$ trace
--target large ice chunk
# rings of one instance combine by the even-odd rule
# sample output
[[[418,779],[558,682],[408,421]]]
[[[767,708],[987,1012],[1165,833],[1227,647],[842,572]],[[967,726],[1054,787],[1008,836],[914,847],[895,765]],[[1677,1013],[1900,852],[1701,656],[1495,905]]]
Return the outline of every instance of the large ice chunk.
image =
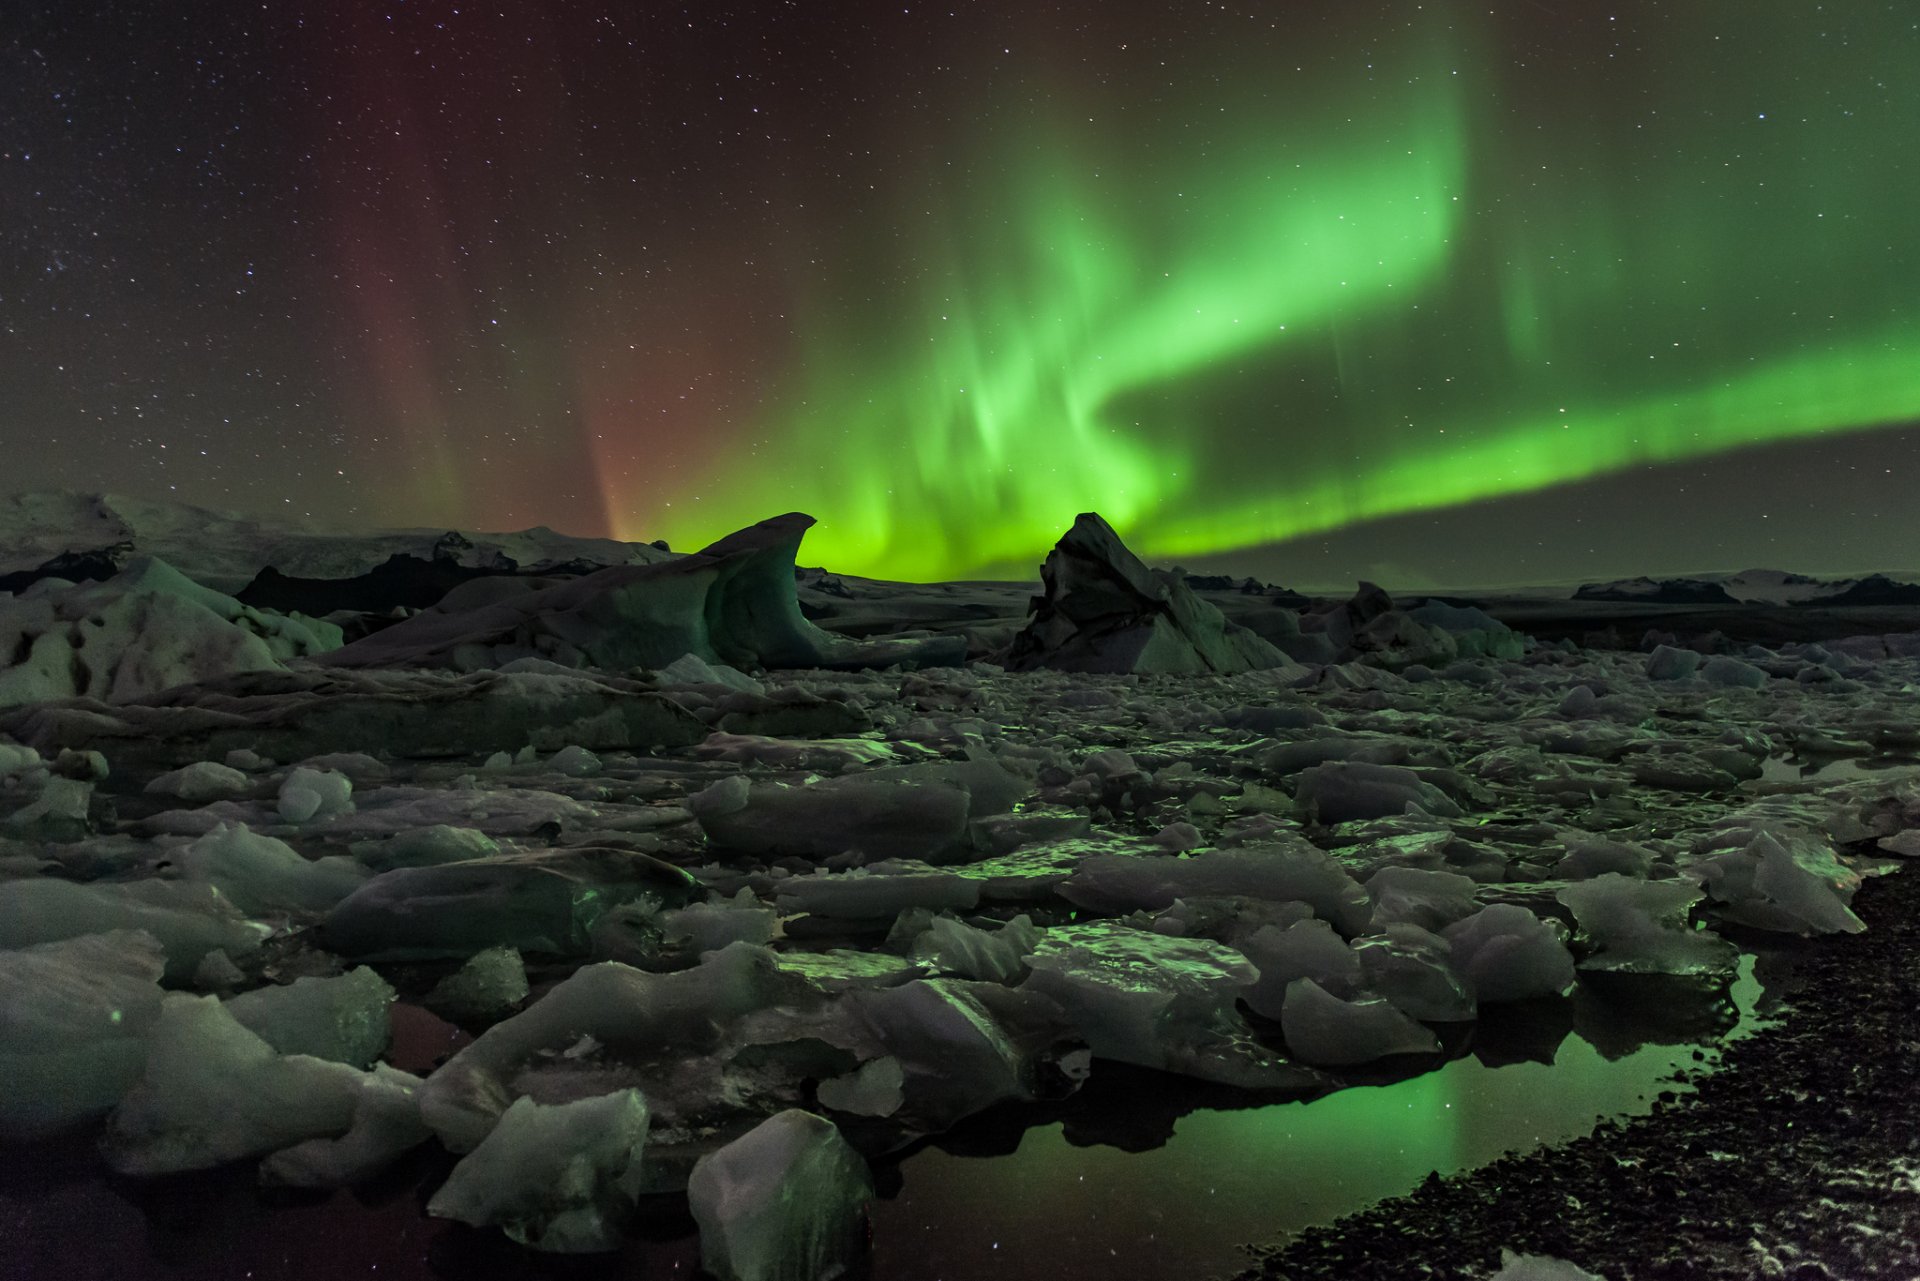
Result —
[[[820,1082],[816,1093],[821,1107],[851,1115],[882,1118],[897,1113],[905,1101],[904,1086],[905,1080],[904,1067],[898,1058],[888,1055],[864,1063],[855,1071]]]
[[[1649,654],[1645,668],[1647,679],[1655,681],[1680,680],[1692,675],[1698,668],[1702,660],[1702,655],[1695,651],[1660,644]]]
[[[892,860],[840,873],[818,871],[811,876],[787,878],[778,885],[778,906],[783,913],[803,913],[847,920],[882,919],[909,909],[950,910],[971,908],[979,904],[981,882],[951,872],[904,860]]]
[[[1296,804],[1302,814],[1324,825],[1403,814],[1410,807],[1438,817],[1458,817],[1462,810],[1449,796],[1410,768],[1357,761],[1325,762],[1301,772],[1296,789]]]
[[[353,892],[366,879],[364,871],[350,859],[334,857],[308,861],[281,840],[253,832],[243,824],[222,824],[177,852],[176,861],[189,876],[211,883],[244,912],[256,914],[278,911],[325,911]]]
[[[218,950],[236,958],[256,951],[267,929],[240,918],[229,903],[211,886],[156,880],[87,884],[49,878],[0,882],[0,947],[15,948],[115,930],[142,930],[158,939],[167,952],[166,980],[171,983],[188,982],[206,954]]]
[[[989,759],[883,768],[795,786],[727,780],[688,799],[687,804],[714,846],[767,858],[794,856],[818,859],[850,854],[873,860],[904,857],[933,862],[963,861],[969,850],[970,820],[1004,811],[1015,797],[1012,777]]]
[[[1244,951],[1244,944],[1255,934],[1267,927],[1284,930],[1301,921],[1316,919],[1313,907],[1305,902],[1256,899],[1235,895],[1223,897],[1182,897],[1152,918],[1152,928],[1155,932],[1181,937],[1205,937]]]
[[[101,1146],[107,1162],[120,1173],[147,1176],[210,1168],[239,1159],[266,1154],[312,1138],[340,1136],[351,1129],[365,1075],[346,1065],[305,1056],[280,1057],[266,1042],[236,1021],[217,998],[175,993],[167,996],[149,1039],[149,1052],[139,1081],[112,1113]]]
[[[794,556],[812,517],[789,512],[738,531],[697,552],[650,564],[614,566],[542,589],[450,611],[429,610],[356,642],[329,659],[344,666],[408,667],[447,666],[468,670],[536,656],[570,666],[618,670],[669,665],[687,653],[738,667],[884,667],[896,663],[920,666],[959,664],[966,648],[961,637],[898,637],[859,641],[822,631],[801,615],[794,577]]]
[[[156,558],[141,556],[109,580],[74,584],[44,580],[26,593],[0,597],[0,651],[16,657],[0,674],[0,707],[81,696],[122,702],[227,673],[278,669],[286,658],[315,654],[339,646],[342,633],[334,624],[258,611],[193,581]]]
[[[1576,980],[1573,959],[1566,946],[1566,929],[1558,920],[1543,920],[1519,904],[1491,904],[1444,929],[1455,970],[1466,978],[1481,1003],[1522,1000],[1542,995],[1565,995]]]
[[[1359,957],[1327,922],[1312,918],[1284,928],[1268,925],[1255,932],[1239,949],[1259,968],[1259,981],[1245,992],[1244,998],[1255,1012],[1277,1021],[1281,1016],[1287,989],[1298,978],[1312,978],[1323,989],[1344,998],[1357,992],[1365,980]]]
[[[1352,948],[1360,960],[1367,987],[1413,1018],[1429,1022],[1459,1022],[1474,1019],[1477,1009],[1473,993],[1451,965],[1451,949],[1444,939],[1410,922],[1389,925],[1384,933],[1356,940]]]
[[[1294,666],[1289,659],[1261,636],[1229,620],[1215,606],[1195,596],[1180,573],[1149,570],[1097,513],[1082,512],[1048,555],[1042,567],[1044,594],[1034,598],[1032,618],[1007,647],[1005,663],[1014,670],[1050,669],[1094,673],[1233,673]]]
[[[630,1088],[546,1107],[525,1096],[513,1101],[483,1141],[457,1165],[427,1206],[429,1214],[478,1226],[498,1226],[512,1239],[539,1250],[576,1253],[616,1250],[643,1184],[642,1156],[651,1116],[640,1091]]]
[[[396,998],[395,990],[373,970],[364,966],[334,977],[303,977],[286,986],[263,987],[231,998],[225,1004],[234,1018],[282,1054],[302,1054],[366,1068],[385,1052],[390,1036],[389,1011]]]
[[[85,780],[54,776],[41,781],[37,797],[27,805],[8,815],[0,825],[8,835],[31,841],[73,842],[91,831],[90,815],[93,787]]]
[[[865,1245],[865,1209],[875,1192],[866,1165],[829,1120],[792,1108],[774,1116],[695,1165],[688,1186],[689,1205],[700,1228],[702,1268],[724,1281],[813,1281],[838,1275],[855,1262]]]
[[[737,942],[709,956],[696,968],[672,974],[651,974],[613,961],[582,967],[521,1013],[490,1028],[430,1076],[422,1094],[422,1113],[446,1146],[456,1152],[470,1151],[482,1140],[512,1099],[530,1092],[548,1103],[606,1092],[610,1071],[620,1084],[640,1084],[650,1066],[658,1067],[658,1080],[674,1080],[686,1063],[716,1049],[726,1028],[749,1012],[769,1007],[794,994],[794,981],[782,976],[771,950]],[[726,1084],[716,1080],[694,1084],[718,1092]],[[664,1100],[649,1088],[648,1095],[657,1109]]]
[[[1859,873],[1839,860],[1826,837],[1798,828],[1753,832],[1742,848],[1721,851],[1686,868],[1686,875],[1703,883],[1725,918],[1762,929],[1806,935],[1864,931],[1866,926],[1848,906],[1862,879]]]
[[[14,1139],[44,1135],[106,1112],[138,1079],[146,1053],[146,1035],[159,1015],[163,993],[157,984],[166,964],[160,941],[141,931],[117,931],[0,952],[0,1093],[0,1137]]]
[[[1069,1017],[1057,1002],[1029,986],[1014,990],[992,982],[933,979],[856,992],[847,999],[883,1059],[898,1064],[902,1098],[895,1120],[922,1132],[937,1133],[990,1106],[1010,1100],[1029,1101],[1066,1095],[1085,1077],[1087,1053]],[[822,1104],[838,1107],[823,1085]]]
[[[1043,935],[1032,926],[1031,918],[1021,915],[996,930],[981,929],[943,915],[927,918],[924,930],[913,939],[912,952],[916,958],[929,963],[939,972],[964,978],[1005,983],[1015,982],[1026,973],[1026,961]]]
[[[695,956],[722,948],[736,940],[762,945],[771,941],[778,919],[776,911],[761,906],[750,890],[743,888],[731,899],[716,899],[663,913],[659,918],[659,927],[668,943],[680,945]]]
[[[1370,931],[1379,932],[1396,923],[1410,923],[1429,930],[1438,930],[1476,911],[1477,884],[1470,878],[1456,873],[1405,866],[1388,866],[1378,869],[1364,884],[1373,904]]]
[[[473,955],[458,971],[442,980],[428,993],[422,1002],[429,1010],[455,1023],[488,1022],[504,1016],[528,996],[530,989],[522,957],[511,947],[494,947]]]
[[[1142,909],[1157,911],[1170,907],[1176,899],[1238,896],[1275,901],[1298,901],[1308,903],[1317,915],[1348,934],[1365,930],[1372,909],[1366,891],[1329,855],[1301,839],[1289,842],[1213,851],[1189,857],[1105,855],[1083,859],[1075,874],[1059,891],[1071,902],[1094,911],[1117,914]]]
[[[1392,1055],[1437,1053],[1441,1046],[1432,1032],[1407,1016],[1384,998],[1367,996],[1349,1002],[1329,994],[1310,978],[1302,977],[1288,986],[1281,1017],[1282,1031],[1293,1054],[1305,1062],[1330,1067],[1362,1064]]]
[[[251,788],[251,780],[241,771],[216,762],[202,761],[157,776],[147,783],[143,791],[151,794],[170,795],[194,804],[240,796]]]
[[[353,811],[352,780],[344,773],[301,766],[294,769],[282,784],[278,794],[277,807],[280,817],[287,822],[298,824],[324,819]]]
[[[344,955],[372,959],[465,958],[491,947],[506,946],[525,952],[580,956],[590,951],[593,928],[613,908],[642,901],[681,902],[693,891],[694,881],[682,870],[642,854],[610,849],[577,848],[430,866],[401,868],[374,876],[332,910],[323,925],[327,946]]]
[[[1250,1031],[1234,1007],[1239,996],[1259,979],[1257,968],[1238,952],[1207,940],[1166,937],[1110,920],[1049,929],[1029,961],[1032,971],[1023,988],[1053,997],[1067,1011],[1096,1056],[1242,1086],[1284,1088],[1305,1085],[1311,1078],[1291,1066],[1259,1054],[1250,1046]]]
[[[1570,880],[1585,880],[1610,873],[1616,873],[1645,880],[1655,860],[1654,852],[1641,845],[1594,836],[1590,836],[1570,842],[1567,852],[1553,868],[1555,877]]]
[[[1686,880],[1640,881],[1614,872],[1562,888],[1555,897],[1575,914],[1579,943],[1590,953],[1577,963],[1580,969],[1612,972],[1722,975],[1731,973],[1737,961],[1737,949],[1715,934],[1690,928],[1689,912],[1705,896],[1702,888]]]
[[[264,1184],[310,1188],[332,1188],[353,1185],[378,1174],[399,1157],[431,1136],[420,1116],[417,1095],[420,1079],[385,1064],[380,1064],[362,1078],[349,1130],[338,1137],[315,1137],[277,1152],[263,1160],[258,1176]]]
[[[376,872],[405,867],[425,866],[474,860],[495,856],[501,851],[495,840],[477,829],[440,824],[431,824],[405,830],[383,839],[355,841],[350,847],[356,860]]]

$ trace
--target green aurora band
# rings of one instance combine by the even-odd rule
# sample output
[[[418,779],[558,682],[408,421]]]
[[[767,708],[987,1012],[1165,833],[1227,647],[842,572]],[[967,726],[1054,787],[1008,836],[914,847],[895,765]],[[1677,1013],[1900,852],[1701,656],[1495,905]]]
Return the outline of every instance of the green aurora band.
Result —
[[[1519,59],[1484,12],[1433,5],[1353,57],[1289,69],[1225,42],[1207,52],[1219,84],[1151,117],[1084,87],[970,117],[972,144],[902,180],[898,208],[875,224],[838,294],[872,299],[857,309],[816,288],[795,300],[803,373],[756,434],[767,443],[751,470],[717,471],[702,491],[701,528],[669,527],[677,540],[703,539],[788,507],[822,515],[808,558],[848,571],[915,579],[1027,571],[1079,511],[1099,509],[1146,556],[1190,556],[1286,540],[1373,518],[1521,493],[1641,465],[1920,419],[1920,263],[1906,247],[1920,184],[1909,141],[1920,136],[1920,95],[1900,67],[1914,30],[1895,10],[1836,19],[1810,10],[1700,2],[1666,18],[1666,35],[1603,59],[1591,46]],[[902,245],[883,226],[933,228]]]

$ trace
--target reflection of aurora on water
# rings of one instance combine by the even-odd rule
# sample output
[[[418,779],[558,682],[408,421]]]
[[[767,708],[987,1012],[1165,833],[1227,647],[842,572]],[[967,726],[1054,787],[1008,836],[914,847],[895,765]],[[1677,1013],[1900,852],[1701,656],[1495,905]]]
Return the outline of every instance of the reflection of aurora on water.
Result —
[[[932,1149],[908,1158],[898,1198],[875,1203],[875,1274],[907,1278],[985,1275],[1015,1259],[1045,1257],[1051,1274],[1071,1281],[1111,1276],[1116,1252],[1140,1278],[1231,1275],[1246,1264],[1245,1245],[1269,1243],[1417,1187],[1428,1175],[1474,1169],[1509,1151],[1523,1152],[1590,1132],[1598,1119],[1646,1114],[1655,1096],[1680,1069],[1699,1067],[1681,1023],[1706,1042],[1739,1010],[1729,1037],[1745,1037],[1764,1023],[1754,1013],[1762,991],[1748,956],[1725,1004],[1705,990],[1656,1012],[1666,1031],[1639,1022],[1654,1011],[1612,1008],[1584,993],[1574,1035],[1561,1028],[1544,1034],[1552,1062],[1520,1061],[1491,1066],[1470,1055],[1393,1084],[1350,1087],[1311,1101],[1180,1114],[1170,1140],[1141,1151],[1121,1150],[1125,1138],[1077,1134],[1073,1122],[1027,1130],[1015,1152],[983,1159]],[[1119,1130],[1129,1131],[1124,1103],[1108,1099]],[[1148,1074],[1140,1089],[1164,1092],[1165,1082]],[[1492,1043],[1496,1028],[1483,1025],[1478,1034]]]

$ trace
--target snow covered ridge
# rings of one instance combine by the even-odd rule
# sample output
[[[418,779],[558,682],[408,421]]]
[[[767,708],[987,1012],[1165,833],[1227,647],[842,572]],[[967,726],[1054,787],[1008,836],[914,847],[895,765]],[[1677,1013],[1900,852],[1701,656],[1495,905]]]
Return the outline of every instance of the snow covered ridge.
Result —
[[[1484,1007],[1645,982],[1723,988],[1739,958],[1723,927],[1809,935],[1858,931],[1854,890],[1920,852],[1920,739],[1909,710],[1920,662],[1904,644],[1645,654],[1538,647],[1465,606],[1399,608],[1376,587],[1311,615],[1250,595],[1239,625],[1084,522],[1010,652],[1030,671],[963,657],[992,632],[834,634],[799,612],[791,564],[804,517],[778,519],[663,567],[625,567],[416,617],[336,651],[301,626],[165,577],[29,590],[5,607],[46,606],[81,660],[108,633],[49,601],[122,611],[148,587],[258,641],[268,661],[204,674],[157,663],[146,686],[116,686],[134,642],[84,691],[0,710],[0,1134],[12,1140],[94,1126],[112,1168],[139,1177],[255,1160],[265,1181],[326,1188],[368,1179],[423,1142],[461,1157],[427,1210],[557,1252],[615,1248],[651,1193],[686,1193],[709,1271],[739,1279],[829,1275],[860,1251],[871,1160],[1005,1101],[1057,1099],[1116,1061],[1284,1098],[1337,1088],[1357,1065],[1434,1066]],[[422,1073],[395,1066],[387,1029],[399,1006],[453,1020],[472,1038]],[[1793,777],[1785,753],[1875,766]]]
[[[1822,606],[1908,606],[1920,604],[1920,575],[1910,573],[1869,575],[1855,578],[1823,579],[1778,570],[1756,569],[1730,574],[1714,574],[1658,580],[1646,577],[1582,584],[1573,593],[1574,600],[1679,605],[1713,605],[1754,604]]]
[[[33,569],[60,556],[119,547],[125,557],[146,555],[162,559],[197,581],[236,594],[267,566],[297,578],[338,579],[364,574],[397,554],[433,561],[438,555],[472,566],[507,559],[523,567],[581,561],[604,566],[649,562],[665,556],[659,547],[560,534],[543,526],[511,533],[414,529],[343,533],[288,517],[271,520],[162,501],[63,491],[36,491],[0,496],[0,574]]]

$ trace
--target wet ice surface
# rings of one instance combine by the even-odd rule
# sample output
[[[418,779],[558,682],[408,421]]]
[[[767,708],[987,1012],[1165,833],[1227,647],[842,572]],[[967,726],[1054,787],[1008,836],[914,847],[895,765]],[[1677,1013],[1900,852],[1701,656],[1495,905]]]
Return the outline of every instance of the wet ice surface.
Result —
[[[1255,1105],[1142,1069],[1110,1069],[1062,1108],[1066,1119],[1039,1120],[1033,1110],[1009,1110],[973,1121],[882,1170],[882,1198],[872,1204],[874,1278],[1111,1277],[1122,1264],[1130,1275],[1157,1281],[1230,1274],[1246,1263],[1245,1243],[1266,1243],[1415,1187],[1432,1171],[1447,1173],[1588,1132],[1599,1118],[1643,1114],[1659,1090],[1691,1088],[1674,1076],[1712,1070],[1717,1044],[1763,1025],[1767,998],[1750,956],[1724,998],[1711,988],[1682,986],[1511,1010],[1475,1029],[1475,1046],[1433,1071],[1396,1081],[1357,1085],[1311,1101]],[[323,1198],[262,1194],[242,1170],[143,1183],[102,1181],[84,1149],[40,1144],[32,1170],[0,1180],[0,1211],[20,1239],[57,1237],[61,1223],[88,1222],[84,1237],[59,1239],[61,1275],[91,1277],[422,1278],[538,1276],[622,1277],[690,1275],[698,1260],[697,1238],[680,1208],[656,1204],[652,1230],[611,1256],[562,1261],[533,1255],[491,1235],[427,1219],[420,1210],[447,1163],[416,1159],[368,1187]],[[395,1006],[393,1060],[421,1067],[471,1040],[422,1010]]]
[[[872,1267],[879,1276],[981,1276],[1015,1258],[1038,1274],[1183,1276],[1235,1267],[1239,1242],[1264,1242],[1413,1185],[1635,1110],[1733,1019],[1722,994],[1764,938],[1854,932],[1853,889],[1919,851],[1920,783],[1909,704],[1920,661],[1793,648],[1711,657],[1466,646],[1379,598],[1324,620],[1307,651],[1372,636],[1369,660],[1280,665],[1228,677],[1009,673],[983,663],[936,670],[730,673],[708,662],[605,674],[524,656],[489,672],[275,669],[134,701],[21,708],[0,721],[24,746],[0,744],[0,955],[42,978],[0,994],[16,1088],[7,1122],[22,1142],[48,1117],[107,1124],[109,1158],[144,1182],[108,1181],[84,1144],[14,1177],[7,1222],[39,1252],[76,1219],[96,1225],[62,1269],[73,1275],[282,1275],[341,1273],[484,1275],[532,1267],[501,1229],[551,1250],[618,1244],[611,1267],[688,1271],[699,1257],[683,1189],[752,1134],[826,1135],[792,1109],[822,1113],[876,1173]],[[144,930],[114,1020],[74,944]],[[749,1204],[708,1210],[707,1254],[777,1271],[763,1243],[715,1254],[715,1242],[780,1197],[776,1184],[738,1177]],[[536,1205],[496,1172],[507,1144],[550,1166],[566,1201]],[[268,1175],[358,1183],[324,1203],[251,1187],[255,1157]],[[64,1063],[106,1049],[119,1067],[82,1099],[62,1089]],[[864,1186],[827,1142],[821,1218]],[[422,1217],[459,1157],[467,1162],[437,1212],[478,1229]],[[624,1129],[583,1122],[625,1098]],[[846,1240],[840,1220],[790,1235]],[[394,995],[391,1047],[374,1032]]]

